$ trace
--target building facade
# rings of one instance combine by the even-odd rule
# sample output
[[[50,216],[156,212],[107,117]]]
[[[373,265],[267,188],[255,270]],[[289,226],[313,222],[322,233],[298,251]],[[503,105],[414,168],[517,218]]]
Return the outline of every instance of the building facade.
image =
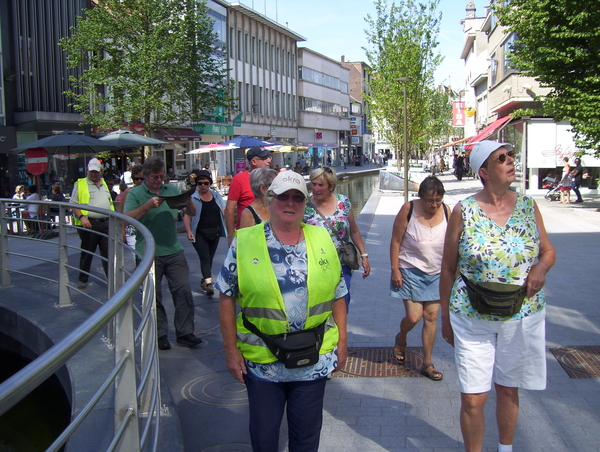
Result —
[[[463,26],[464,44],[461,57],[464,61],[465,73],[465,108],[475,108],[476,114],[466,118],[465,136],[474,136],[465,144],[465,150],[470,151],[477,142],[486,139],[509,142],[515,145],[519,153],[516,165],[518,190],[524,193],[542,192],[543,180],[548,174],[556,172],[565,156],[572,160],[577,150],[567,122],[557,122],[550,118],[523,117],[512,119],[510,114],[520,109],[534,109],[540,106],[533,97],[549,94],[550,88],[542,88],[534,78],[521,73],[511,65],[509,52],[512,44],[518,37],[499,24],[492,8],[485,8],[483,16],[478,16],[472,0],[466,6],[466,18],[461,22]],[[582,159],[583,166],[588,168],[590,175],[586,181],[587,189],[596,190],[596,181],[600,160],[585,155]]]
[[[300,145],[308,147],[307,160],[310,166],[323,165],[339,165],[341,156],[341,143],[350,129],[350,102],[349,89],[350,71],[342,66],[339,62],[307,48],[298,48],[298,140]]]

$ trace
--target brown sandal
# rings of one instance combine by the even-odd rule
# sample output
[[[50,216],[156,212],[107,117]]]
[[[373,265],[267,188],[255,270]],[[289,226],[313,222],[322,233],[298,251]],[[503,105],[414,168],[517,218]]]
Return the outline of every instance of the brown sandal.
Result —
[[[398,335],[396,335],[395,342],[395,346],[393,350],[394,358],[400,363],[404,363],[405,361],[405,354],[407,343],[405,342],[400,342],[398,339]],[[402,349],[401,351],[396,350],[395,347],[403,348]]]
[[[424,363],[421,368],[420,370],[421,374],[429,378],[434,381],[441,381],[443,378],[443,374],[435,369],[433,363]],[[427,370],[431,368],[433,369],[431,370]]]

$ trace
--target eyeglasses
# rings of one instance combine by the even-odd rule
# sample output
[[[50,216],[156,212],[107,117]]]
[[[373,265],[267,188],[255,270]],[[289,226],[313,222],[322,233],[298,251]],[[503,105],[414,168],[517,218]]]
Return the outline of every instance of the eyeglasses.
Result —
[[[297,203],[301,203],[305,201],[306,197],[302,194],[298,194],[290,195],[288,192],[273,196],[280,201],[284,202],[288,201],[291,197],[293,201]]]
[[[145,179],[142,177],[133,177],[133,180],[136,181],[142,181]]]
[[[333,172],[331,168],[329,167],[322,167],[323,171],[329,173],[329,174],[333,174]]]
[[[199,185],[206,186],[210,186],[210,182],[208,181],[200,181],[196,183]]]
[[[149,175],[148,177],[153,180],[161,180],[165,178],[165,173],[158,175]]]
[[[443,203],[443,199],[423,199],[424,202],[428,205],[440,205]]]
[[[505,153],[500,154],[495,160],[498,161],[503,164],[504,163],[506,162],[507,157],[510,157],[514,159],[516,155],[516,151],[512,150]]]

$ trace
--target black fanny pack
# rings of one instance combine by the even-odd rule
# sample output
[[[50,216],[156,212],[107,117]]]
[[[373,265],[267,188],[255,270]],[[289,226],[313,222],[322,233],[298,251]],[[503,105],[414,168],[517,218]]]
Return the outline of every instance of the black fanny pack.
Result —
[[[210,228],[198,229],[198,233],[206,239],[209,240],[216,240],[219,236],[220,238],[221,228],[219,227],[212,227],[214,228]]]
[[[280,362],[284,363],[285,367],[290,369],[304,367],[316,364],[319,359],[319,351],[324,338],[325,322],[314,328],[294,332],[275,335],[265,335],[242,314],[243,323],[246,328],[264,341],[266,345],[271,352]]]
[[[526,294],[526,286],[489,282],[480,283],[470,280],[461,274],[461,276],[466,286],[468,295],[472,306],[481,314],[487,314],[504,317],[510,317],[520,311]]]

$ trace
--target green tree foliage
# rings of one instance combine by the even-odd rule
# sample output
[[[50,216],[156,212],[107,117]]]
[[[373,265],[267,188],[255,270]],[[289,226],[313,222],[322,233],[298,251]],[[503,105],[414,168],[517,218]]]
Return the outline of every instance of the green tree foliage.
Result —
[[[437,127],[432,120],[432,106],[435,101],[431,95],[436,91],[431,88],[435,69],[443,58],[435,51],[441,18],[441,13],[436,12],[440,0],[427,0],[421,3],[410,0],[402,0],[389,6],[385,0],[376,0],[374,4],[376,8],[376,17],[366,17],[369,28],[366,32],[371,48],[365,50],[372,72],[371,93],[368,99],[376,127],[380,130],[385,138],[397,150],[403,149],[404,138],[403,91],[405,85],[407,94],[408,141],[410,149],[422,149],[428,147]],[[401,77],[409,77],[410,81],[400,82]],[[451,114],[450,107],[447,114]]]
[[[576,142],[579,147],[600,153],[600,12],[598,0],[512,0],[503,6],[496,6],[495,11],[501,24],[508,27],[509,32],[515,32],[519,39],[514,43],[511,55],[512,64],[537,80],[542,86],[553,88],[546,98],[539,99],[543,102],[543,114],[553,117],[558,120],[568,120],[572,123]]]
[[[213,32],[213,21],[207,14],[205,3],[194,0],[98,0],[96,7],[85,11],[85,17],[80,17],[72,35],[61,40],[60,44],[66,53],[69,66],[73,68],[81,65],[84,69],[81,77],[71,76],[71,89],[65,93],[73,98],[73,106],[85,119],[87,123],[102,129],[120,128],[124,123],[142,123],[146,134],[161,127],[171,127],[196,122],[211,115],[216,108],[228,102],[230,90],[223,59],[216,50],[216,36]]]

